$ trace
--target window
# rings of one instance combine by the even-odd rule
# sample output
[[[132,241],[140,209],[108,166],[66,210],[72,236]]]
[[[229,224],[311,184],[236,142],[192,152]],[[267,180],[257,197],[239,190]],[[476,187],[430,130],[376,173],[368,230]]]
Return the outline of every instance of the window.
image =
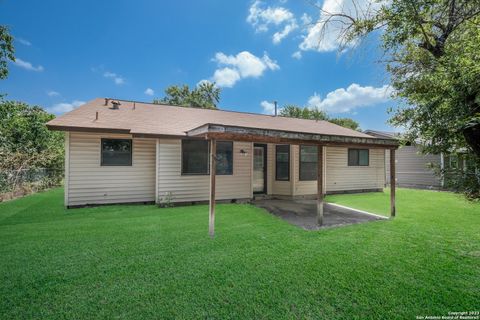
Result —
[[[101,139],[101,166],[132,166],[132,139]]]
[[[348,149],[348,166],[369,166],[369,150],[367,149]]]
[[[233,142],[229,141],[218,141],[216,148],[216,155],[217,159],[216,166],[216,175],[233,175]]]
[[[203,174],[205,175],[209,173],[209,144],[207,140],[182,140],[182,174],[196,174],[200,175]]]
[[[449,167],[452,169],[458,169],[459,165],[459,157],[457,155],[453,155],[453,154],[449,156]]]
[[[277,145],[276,148],[276,180],[283,181],[289,181],[290,171],[289,164],[290,166],[290,145]]]
[[[302,181],[310,181],[317,180],[317,174],[318,168],[317,164],[318,160],[318,150],[317,146],[311,146],[301,145],[300,150],[299,179]]]
[[[187,175],[205,175],[209,174],[209,142],[205,140],[182,140],[182,174]],[[221,175],[233,175],[233,142],[229,141],[218,141],[216,153],[217,158],[216,169],[216,174]]]

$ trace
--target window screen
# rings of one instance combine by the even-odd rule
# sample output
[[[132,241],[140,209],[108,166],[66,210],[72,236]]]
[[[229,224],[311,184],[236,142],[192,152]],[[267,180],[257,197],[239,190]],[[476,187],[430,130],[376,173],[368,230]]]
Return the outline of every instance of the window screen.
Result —
[[[312,146],[300,145],[300,168],[299,179],[302,181],[308,181],[317,180],[317,174],[318,168],[317,164],[318,160],[318,150],[317,146]]]
[[[209,174],[209,144],[207,140],[182,140],[182,174]]]
[[[182,174],[193,174],[204,175],[209,174],[209,142],[205,140],[182,140]],[[216,147],[216,174],[221,175],[233,175],[233,142],[229,141],[218,141]]]
[[[101,166],[132,166],[132,139],[101,139]]]
[[[276,148],[276,180],[283,181],[289,181],[290,172],[290,145],[277,145]]]
[[[369,164],[369,150],[367,149],[348,149],[348,166],[368,166]]]
[[[229,141],[217,141],[216,152],[217,159],[216,166],[216,174],[221,175],[233,175],[233,142]]]

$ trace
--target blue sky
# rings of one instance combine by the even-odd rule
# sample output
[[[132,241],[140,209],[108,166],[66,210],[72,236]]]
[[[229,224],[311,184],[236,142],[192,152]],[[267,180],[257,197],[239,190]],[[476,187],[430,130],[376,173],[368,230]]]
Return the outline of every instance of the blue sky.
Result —
[[[265,113],[271,112],[271,101],[277,100],[280,106],[287,104],[320,107],[333,116],[350,117],[358,121],[363,129],[389,130],[387,108],[395,106],[395,102],[388,99],[388,77],[383,67],[376,62],[379,58],[378,40],[372,38],[360,48],[350,49],[338,56],[337,36],[334,29],[329,29],[319,46],[318,28],[311,24],[321,18],[319,9],[304,1],[293,0],[267,1],[224,1],[218,0],[188,1],[38,1],[2,0],[0,4],[0,22],[9,26],[15,40],[17,62],[10,64],[10,78],[1,82],[0,92],[8,92],[8,98],[39,105],[56,114],[60,114],[96,97],[108,97],[144,101],[163,96],[164,88],[173,84],[187,84],[194,87],[201,80],[216,81],[222,88],[220,109]],[[320,6],[332,9],[346,0],[325,0]]]

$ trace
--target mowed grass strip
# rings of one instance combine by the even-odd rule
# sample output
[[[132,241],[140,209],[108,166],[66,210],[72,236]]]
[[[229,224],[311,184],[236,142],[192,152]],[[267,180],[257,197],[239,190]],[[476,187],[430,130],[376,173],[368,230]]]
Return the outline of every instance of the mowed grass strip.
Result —
[[[480,206],[452,193],[401,189],[397,193],[397,216],[394,220],[380,221],[318,231],[303,231],[251,205],[226,204],[217,206],[216,238],[208,238],[208,206],[195,206],[161,209],[155,206],[124,205],[65,210],[63,206],[63,189],[57,189],[0,204],[0,319],[25,318],[74,319],[107,318],[259,318],[412,319],[417,315],[445,315],[450,311],[478,310],[480,306]],[[328,196],[329,201],[377,213],[388,215],[390,197],[387,193]]]

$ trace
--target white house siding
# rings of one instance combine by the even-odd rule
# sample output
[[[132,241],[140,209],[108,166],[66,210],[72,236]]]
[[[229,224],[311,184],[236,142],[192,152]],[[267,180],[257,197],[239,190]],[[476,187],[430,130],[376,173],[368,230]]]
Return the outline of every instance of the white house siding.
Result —
[[[276,181],[276,170],[275,166],[276,162],[276,144],[268,144],[268,154],[267,161],[268,165],[267,170],[267,176],[269,183],[267,186],[269,196],[270,195],[292,195],[292,179],[294,167],[294,164],[292,160],[293,152],[293,145],[290,146],[290,181]]]
[[[348,148],[336,147],[324,147],[324,188],[327,193],[331,192],[376,189],[383,188],[385,183],[384,176],[384,150],[380,149],[370,149],[369,156],[369,166],[348,166]],[[294,172],[294,196],[303,196],[316,194],[317,190],[317,181],[299,181],[299,146],[294,146],[295,169]]]
[[[294,179],[293,194],[294,196],[313,195],[317,193],[317,180],[311,181],[300,181],[299,177],[300,161],[300,145],[293,145],[293,158],[295,159],[294,166]],[[326,170],[326,154],[328,148],[324,147],[323,159],[324,171],[324,176],[323,187],[326,192],[326,179],[327,175]]]
[[[324,189],[326,192],[347,191],[383,188],[385,183],[384,174],[385,173],[383,149],[370,149],[370,161],[369,166],[365,167],[361,166],[356,167],[348,166],[348,148],[336,147],[324,147]],[[315,195],[317,192],[317,181],[299,181],[299,145],[291,145],[291,160],[290,181],[275,181],[275,144],[269,144],[268,162],[269,178],[272,186],[269,190],[269,194],[274,195],[287,195],[300,196]]]
[[[338,147],[327,147],[326,156],[326,188],[327,192],[356,190],[373,189],[383,188],[385,183],[385,171],[384,166],[385,162],[383,149],[370,149],[369,154],[369,166],[348,166],[348,148]]]
[[[132,166],[101,166],[101,138],[131,138],[131,135],[83,133],[70,132],[68,143],[69,147],[67,169],[67,180],[66,197],[68,206],[111,203],[149,202],[155,200],[155,155],[156,149],[155,139],[132,139],[133,148],[132,161]]]
[[[275,154],[275,145],[271,144],[268,144],[267,147],[267,194],[272,196],[273,192],[273,181],[275,177],[274,170],[274,159],[273,161]]]
[[[181,202],[204,201],[209,199],[209,188],[210,179],[208,175],[181,175],[181,139],[160,139],[158,147],[158,198],[160,202],[165,198],[165,194],[170,192],[173,198],[172,202]],[[233,142],[233,175],[216,175],[216,199],[220,200],[225,199],[238,199],[251,198],[252,194],[252,157],[253,151],[251,142]],[[246,151],[246,155],[240,152],[242,149]]]
[[[404,146],[395,151],[396,163],[396,181],[398,186],[411,187],[422,187],[426,188],[430,187],[437,188],[441,187],[441,181],[428,166],[428,163],[435,163],[440,165],[441,157],[440,155],[434,155],[430,154],[426,155],[421,154],[420,149],[415,146]],[[390,152],[386,150],[386,175],[387,183],[390,183]]]
[[[66,180],[65,196],[67,205],[72,206],[94,204],[162,201],[166,193],[171,192],[174,202],[206,201],[209,197],[209,175],[181,175],[181,139],[133,139],[132,166],[101,166],[101,138],[131,138],[131,135],[86,133],[71,132],[67,135]],[[384,149],[370,149],[370,165],[366,167],[348,167],[347,162],[348,148],[324,147],[325,173],[325,192],[382,188],[385,182]],[[234,142],[233,159],[233,175],[216,175],[216,196],[217,200],[228,199],[243,199],[252,197],[252,170],[253,142]],[[316,195],[316,181],[299,181],[299,145],[291,145],[290,162],[290,181],[275,181],[275,144],[267,144],[267,190],[269,195],[288,196]],[[242,148],[247,154],[241,153]]]

